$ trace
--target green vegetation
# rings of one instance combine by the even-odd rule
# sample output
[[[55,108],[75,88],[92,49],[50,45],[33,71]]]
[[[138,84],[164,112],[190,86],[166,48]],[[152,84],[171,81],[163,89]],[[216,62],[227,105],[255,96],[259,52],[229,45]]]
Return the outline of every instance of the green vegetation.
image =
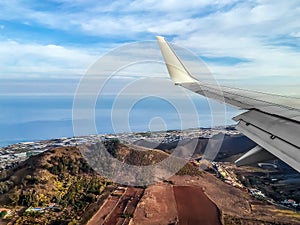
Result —
[[[228,215],[224,215],[223,220],[224,218],[224,225],[237,225],[252,224],[256,224],[273,225],[284,225],[284,224],[288,225],[288,223],[274,222],[270,222],[262,221],[258,219],[248,218],[241,218],[235,217]]]
[[[55,156],[57,157],[52,157],[50,161],[49,159],[49,163],[53,165],[52,167],[48,168],[48,171],[53,174],[59,176],[59,179],[63,179],[64,178],[63,176],[67,173],[73,176],[74,176],[81,173],[87,173],[92,172],[92,170],[85,160],[82,158],[81,158],[77,161],[73,161],[70,157],[66,156],[59,157]]]
[[[145,166],[155,164],[162,161],[163,160],[168,157],[168,155],[164,153],[156,151],[150,151],[152,150],[147,151],[143,151],[130,149],[127,155],[122,156],[122,152],[119,153],[117,158],[122,161],[124,161],[128,164],[139,166]]]
[[[6,170],[2,170],[0,173],[0,180],[5,179],[7,177],[7,173]]]
[[[132,213],[124,212],[122,215],[122,217],[127,218],[133,218],[133,214]]]
[[[105,146],[106,149],[113,157],[117,157],[117,154],[116,153],[118,148],[120,144],[120,143],[119,139],[114,138],[114,139],[107,140],[101,143]]]
[[[60,148],[32,157],[23,164],[11,171],[4,177],[0,180],[0,205],[8,205],[16,207],[39,207],[44,210],[28,210],[21,215],[14,224],[78,224],[83,216],[87,222],[88,218],[84,214],[91,204],[100,208],[96,203],[101,200],[101,196],[107,196],[111,191],[112,183],[108,181],[94,172],[81,155],[78,149],[74,148]],[[52,207],[47,206],[52,205]]]
[[[61,222],[65,221],[69,221],[78,215],[82,214],[87,206],[97,200],[97,196],[101,194],[105,189],[106,185],[106,181],[96,176],[79,176],[77,177],[73,177],[68,179],[68,184],[64,183],[64,188],[59,187],[56,191],[51,194],[48,191],[47,195],[39,194],[39,190],[29,189],[28,191],[22,190],[21,192],[17,191],[13,194],[14,198],[12,204],[27,206],[40,207],[45,207],[50,203],[54,203],[60,207],[63,212],[63,216],[59,217],[57,220]],[[23,214],[22,218],[26,221],[28,220],[32,222],[32,217],[39,217],[40,213],[38,212],[31,212]],[[46,214],[44,219],[52,221],[52,217],[51,214]],[[58,181],[58,187],[60,184]],[[56,209],[51,211],[57,211]]]
[[[7,211],[3,210],[5,211],[1,211],[0,214],[0,219],[4,218],[7,214]]]
[[[172,181],[170,180],[166,180],[166,179],[162,181],[165,183],[167,183],[172,185],[176,184]]]
[[[189,163],[187,163],[184,167],[179,170],[176,174],[177,175],[183,176],[184,175],[197,176],[201,176],[202,172],[196,167],[192,165]]]
[[[243,224],[240,218],[233,217],[228,215],[225,215],[224,218],[224,225],[241,225]]]

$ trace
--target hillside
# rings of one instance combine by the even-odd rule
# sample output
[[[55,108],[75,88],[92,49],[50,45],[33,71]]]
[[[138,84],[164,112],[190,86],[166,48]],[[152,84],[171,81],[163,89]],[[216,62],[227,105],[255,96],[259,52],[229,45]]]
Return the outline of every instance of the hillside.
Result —
[[[150,148],[154,147],[156,149],[162,150],[171,153],[176,148],[180,148],[182,152],[188,152],[192,150],[194,157],[201,157],[204,153],[206,149],[209,139],[212,146],[219,142],[222,136],[216,135],[210,139],[201,137],[197,138],[189,139],[185,139],[180,141],[176,141],[167,143],[159,143],[151,142],[147,140],[141,140],[134,142],[134,144],[145,147]],[[227,158],[230,161],[235,161],[227,157],[229,157],[246,152],[255,146],[256,144],[244,135],[229,135],[225,134],[218,154],[215,160],[223,160]]]
[[[76,224],[99,224],[94,221],[101,221],[105,224],[129,224],[131,220],[135,225],[143,221],[151,225],[154,220],[175,221],[178,214],[180,219],[193,212],[189,210],[187,205],[177,212],[176,207],[177,201],[189,201],[182,197],[187,186],[191,186],[189,196],[196,194],[205,199],[204,193],[211,200],[210,204],[214,205],[212,209],[225,224],[260,224],[266,222],[265,224],[295,224],[299,214],[289,210],[284,210],[265,202],[259,201],[250,196],[245,190],[239,189],[227,184],[206,172],[201,172],[189,162],[170,179],[162,179],[160,183],[149,186],[130,187],[113,183],[100,175],[93,170],[82,155],[89,155],[96,162],[100,162],[97,154],[100,144],[96,143],[82,146],[80,152],[78,147],[62,147],[53,149],[32,157],[13,169],[6,171],[0,180],[0,206],[12,209],[12,214],[1,222],[13,224],[49,224],[53,225]],[[128,164],[140,166],[152,165],[161,162],[168,157],[172,159],[165,169],[172,170],[176,163],[182,163],[182,159],[175,158],[160,150],[155,150],[133,145],[123,145],[117,140],[103,142],[110,154],[119,160]],[[157,214],[157,209],[165,210],[166,215]],[[170,215],[167,209],[172,205],[174,210]],[[236,209],[232,209],[232,205],[238,205]],[[201,218],[193,213],[197,220]],[[155,169],[156,174],[162,172]],[[194,205],[202,205],[199,201]],[[173,190],[177,190],[176,194]]]
[[[13,169],[7,171],[0,181],[0,205],[16,209],[17,216],[11,218],[16,220],[16,224],[67,224],[71,221],[75,221],[80,222],[87,209],[91,203],[101,205],[101,199],[107,197],[116,186],[116,185],[102,177],[91,168],[77,147],[64,147],[60,148],[56,148],[38,155],[31,157]],[[107,142],[108,149],[116,158],[129,164],[138,165],[150,165],[161,161],[169,155],[161,151],[145,149],[133,146],[130,148],[117,142]],[[46,207],[53,204],[58,212],[48,211],[37,219],[32,215],[36,212],[23,213],[29,207]],[[200,175],[200,172],[190,164],[187,164],[178,174]],[[97,145],[89,145],[87,149],[97,148]]]
[[[0,181],[0,204],[3,205],[16,208],[19,215],[12,219],[16,219],[16,224],[67,224],[78,216],[82,215],[87,206],[91,203],[96,202],[100,195],[108,195],[113,188],[113,184],[100,176],[93,171],[82,157],[80,151],[75,147],[57,148],[32,157],[27,160],[15,168],[7,172],[7,176]],[[45,207],[50,206],[58,212],[48,211],[41,217],[35,218],[34,214],[40,212],[23,212],[28,206],[35,207]]]
[[[104,153],[103,148],[104,146],[99,143],[85,147],[81,147],[81,151],[86,159],[87,159],[90,165],[93,165],[93,168],[101,174],[108,172],[107,176],[112,176],[119,182],[124,184],[125,183],[131,185],[145,186],[155,182],[163,180],[165,177],[169,177],[175,174],[180,175],[201,175],[201,172],[189,162],[183,158],[172,156],[160,150],[150,149],[134,145],[124,145],[119,143],[117,144],[112,141],[108,142],[110,143],[104,142],[105,147],[112,156],[119,160],[118,164]],[[129,165],[138,166],[133,168]],[[156,166],[149,166],[154,165]]]

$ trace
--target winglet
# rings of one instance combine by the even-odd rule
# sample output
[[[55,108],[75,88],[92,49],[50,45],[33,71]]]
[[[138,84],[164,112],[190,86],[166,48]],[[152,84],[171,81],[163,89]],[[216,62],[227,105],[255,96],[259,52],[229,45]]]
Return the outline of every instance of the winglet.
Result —
[[[172,80],[173,80],[175,84],[187,83],[194,82],[199,82],[194,78],[192,77],[190,73],[186,68],[170,45],[165,39],[165,38],[161,36],[157,36],[156,38],[157,40],[166,65],[170,76]]]

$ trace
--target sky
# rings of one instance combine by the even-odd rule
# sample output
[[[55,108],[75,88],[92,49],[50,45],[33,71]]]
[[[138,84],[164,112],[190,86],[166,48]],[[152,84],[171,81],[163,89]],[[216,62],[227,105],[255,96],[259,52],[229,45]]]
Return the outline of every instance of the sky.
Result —
[[[299,85],[300,69],[300,2],[296,0],[285,1],[273,0],[248,0],[244,1],[230,0],[204,0],[200,1],[192,0],[188,1],[172,0],[120,0],[116,1],[100,0],[1,0],[0,5],[1,10],[0,19],[0,80],[7,80],[22,81],[45,79],[77,79],[85,73],[91,64],[104,54],[118,47],[131,42],[154,40],[156,35],[166,36],[167,40],[191,51],[203,60],[218,80],[241,85],[252,84],[260,89],[271,82],[275,88],[269,87],[271,91],[284,92],[288,91],[287,95],[295,95]],[[13,89],[1,91],[1,95],[16,91]],[[289,88],[277,89],[284,86]]]
[[[200,79],[203,77],[203,66],[211,74],[218,83],[230,86],[296,97],[300,97],[300,2],[296,0],[283,1],[277,0],[191,0],[187,1],[177,0],[64,0],[0,0],[0,100],[17,96],[50,96],[54,97],[74,96],[82,77],[96,68],[102,72],[107,68],[100,63],[97,67],[94,63],[109,58],[110,68],[128,62],[128,66],[122,68],[115,73],[114,80],[110,80],[111,86],[107,87],[108,93],[123,90],[122,88],[140,78],[162,78],[169,81],[165,86],[154,84],[152,91],[157,92],[162,89],[175,95],[178,91],[172,86],[155,40],[156,35],[163,36],[176,47],[189,53],[200,62],[200,69],[195,71]],[[2,108],[1,121],[14,120],[11,115],[18,115],[22,112],[13,113]],[[138,82],[136,92],[142,92],[151,82]],[[140,63],[131,63],[136,59],[148,59],[152,62]],[[9,100],[12,109],[18,110],[18,104]],[[72,118],[69,104],[67,119]],[[30,113],[30,103],[24,105]],[[189,64],[189,55],[185,61]],[[155,64],[152,60],[161,62]]]

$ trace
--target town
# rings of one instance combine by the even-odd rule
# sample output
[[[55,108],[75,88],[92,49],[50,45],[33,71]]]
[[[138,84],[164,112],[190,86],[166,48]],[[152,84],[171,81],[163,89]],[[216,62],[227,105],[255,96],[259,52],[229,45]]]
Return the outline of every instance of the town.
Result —
[[[85,144],[92,144],[101,141],[112,139],[117,139],[124,143],[133,143],[140,140],[147,140],[148,142],[159,143],[170,143],[184,139],[190,139],[198,137],[209,138],[220,133],[231,135],[239,134],[239,132],[233,128],[229,127],[230,128],[207,128],[189,129],[181,131],[180,130],[176,130],[161,132],[146,132],[132,133],[110,134],[102,134],[85,136],[77,137],[68,137],[32,142],[23,142],[14,144],[0,148],[0,171],[6,169],[10,169],[29,158],[31,156],[36,155],[54,148],[58,147],[77,146]]]

